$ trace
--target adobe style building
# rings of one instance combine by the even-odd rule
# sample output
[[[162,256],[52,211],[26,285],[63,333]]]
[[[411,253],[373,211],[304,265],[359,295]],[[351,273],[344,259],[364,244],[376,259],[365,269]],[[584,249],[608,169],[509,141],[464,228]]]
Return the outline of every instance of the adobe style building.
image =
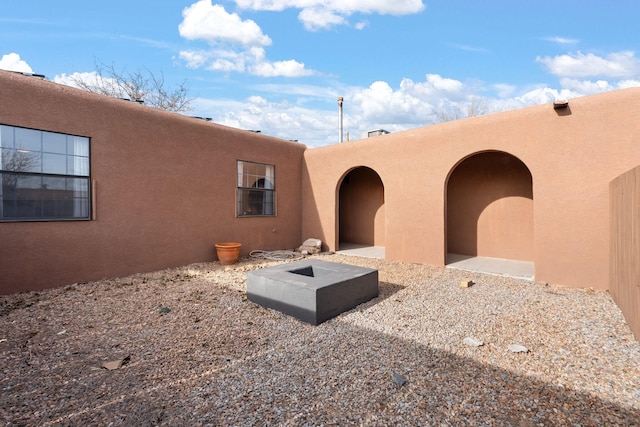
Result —
[[[449,253],[533,262],[536,280],[572,287],[609,289],[638,337],[640,333],[640,266],[640,89],[629,89],[570,100],[570,104],[548,104],[447,123],[310,150],[303,145],[102,96],[20,74],[0,71],[0,180],[0,294],[48,288],[215,259],[214,242],[240,241],[244,255],[255,249],[271,250],[297,247],[307,237],[321,238],[325,250],[338,250],[342,241],[386,247],[386,259],[446,266]]]

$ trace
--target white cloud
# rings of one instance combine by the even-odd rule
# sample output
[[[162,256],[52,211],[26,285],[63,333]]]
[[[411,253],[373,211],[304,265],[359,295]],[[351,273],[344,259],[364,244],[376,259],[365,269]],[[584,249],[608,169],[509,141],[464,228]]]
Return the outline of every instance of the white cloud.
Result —
[[[206,40],[210,45],[215,45],[220,42],[225,42],[247,46],[266,46],[271,44],[271,39],[262,33],[261,28],[252,20],[242,20],[236,13],[229,13],[220,5],[212,5],[211,0],[200,0],[183,10],[183,20],[179,25],[179,32],[182,37],[191,40]]]
[[[265,98],[257,96],[253,96],[242,102],[226,100],[198,99],[194,100],[194,107],[199,110],[207,111],[207,117],[212,117],[215,122],[228,126],[248,130],[259,130],[264,134],[290,140],[297,140],[310,146],[316,146],[327,145],[337,140],[337,112],[305,108],[287,101],[271,102]],[[336,121],[336,126],[328,126],[332,121]]]
[[[435,74],[427,74],[426,78],[428,85],[439,91],[452,92],[459,92],[463,86],[462,82],[453,79],[447,78],[443,78],[439,75]]]
[[[265,77],[299,77],[315,74],[314,70],[306,69],[304,64],[293,59],[278,61],[268,61],[263,47],[271,45],[271,39],[263,33],[260,27],[252,20],[243,20],[236,13],[229,13],[220,5],[212,5],[211,0],[200,0],[183,10],[183,20],[179,25],[179,34],[187,40],[201,40],[207,42],[209,49],[189,50],[184,50],[179,53],[179,57],[189,68],[204,68],[209,70],[227,73],[234,72],[247,72],[253,75]]]
[[[208,53],[200,51],[201,52],[193,51],[181,51],[178,56],[183,60],[184,60],[189,68],[198,68],[204,65],[208,61],[210,56]]]
[[[243,72],[246,70],[246,64],[252,62],[256,55],[263,57],[263,49],[258,47],[242,51],[235,51],[231,49],[216,49],[209,52],[209,63],[206,67],[207,70],[230,72],[230,71]]]
[[[184,60],[187,66],[191,68],[198,68],[203,67],[209,70],[223,72],[227,73],[232,72],[248,72],[253,75],[264,77],[299,77],[313,75],[315,72],[306,68],[304,64],[294,60],[288,60],[271,62],[266,59],[266,55],[264,49],[260,47],[254,47],[249,49],[237,51],[229,49],[213,49],[206,52],[184,51],[180,52],[179,57]]]
[[[627,78],[637,78],[640,74],[640,61],[633,52],[625,51],[621,52],[610,53],[605,57],[598,56],[592,53],[584,54],[580,52],[573,54],[568,54],[552,57],[537,57],[536,60],[546,66],[547,70],[552,74],[561,77],[577,78],[594,77]]]
[[[599,80],[595,81],[589,80],[581,80],[566,78],[560,80],[560,81],[562,87],[578,94],[581,96],[622,89],[632,87],[640,87],[640,80],[624,80],[616,82],[611,82],[604,80]]]
[[[460,50],[471,52],[480,53],[484,53],[488,50],[484,48],[467,45],[454,43],[449,44],[454,48]]]
[[[214,71],[231,72],[243,72],[247,69],[245,64],[255,62],[256,57],[264,58],[264,52],[262,48],[254,48],[236,51],[232,49],[215,48],[207,51],[180,51],[179,56],[186,64],[190,68],[203,68]]]
[[[535,105],[552,102],[559,99],[567,99],[574,98],[580,95],[567,89],[559,90],[547,87],[537,87],[517,95],[505,98],[489,99],[489,113],[510,110]]]
[[[506,98],[512,96],[516,90],[516,86],[507,84],[496,84],[492,86],[497,90],[499,98]]]
[[[257,11],[282,11],[289,8],[300,9],[299,19],[307,29],[311,30],[329,28],[335,25],[346,24],[346,18],[356,13],[366,14],[397,15],[404,15],[422,12],[425,7],[421,0],[234,0],[239,8]]]
[[[217,58],[211,61],[211,62],[207,67],[208,70],[215,71],[221,71],[227,73],[232,72],[244,72],[246,68],[243,60],[238,56],[234,60],[223,58]]]
[[[623,80],[618,82],[617,87],[618,89],[622,89],[634,87],[640,87],[640,80],[635,80],[632,79],[628,80]]]
[[[329,9],[320,7],[316,8],[305,8],[300,12],[299,17],[305,28],[310,31],[314,31],[320,29],[327,29],[334,26],[347,23],[346,19],[342,16]]]
[[[193,104],[196,110],[203,110],[198,115],[212,117],[215,122],[243,129],[259,129],[265,134],[287,139],[297,139],[310,146],[320,146],[336,143],[338,136],[337,128],[338,122],[337,97],[344,96],[344,130],[350,134],[350,139],[359,139],[361,134],[369,130],[381,128],[395,132],[434,123],[434,113],[441,100],[448,97],[454,97],[462,103],[467,99],[466,92],[470,87],[459,81],[434,74],[428,74],[424,81],[416,82],[404,78],[396,88],[384,81],[373,82],[367,87],[344,87],[340,89],[303,85],[262,85],[258,88],[264,92],[270,92],[274,98],[286,97],[295,101],[272,101],[266,96],[253,96],[240,103],[233,101],[199,99]],[[318,103],[331,105],[327,108],[318,108]]]
[[[215,122],[243,129],[260,129],[262,133],[286,139],[296,139],[312,147],[336,143],[338,122],[337,97],[344,96],[344,130],[350,134],[350,139],[359,139],[361,134],[369,130],[381,128],[395,132],[431,124],[437,122],[436,114],[441,105],[449,105],[466,110],[466,106],[476,98],[477,82],[466,83],[434,74],[426,74],[423,82],[405,78],[395,87],[384,81],[373,82],[367,87],[344,87],[340,89],[303,85],[261,85],[255,88],[279,98],[294,99],[293,103],[285,100],[274,102],[263,96],[252,96],[242,102],[215,100],[197,100],[194,106],[204,112],[196,115],[212,117]],[[535,102],[528,98],[512,103],[514,108]],[[318,108],[318,102],[324,106],[331,105],[327,108]],[[494,108],[505,108],[499,104]]]
[[[575,44],[579,42],[579,41],[580,40],[567,38],[556,36],[552,37],[546,37],[544,40],[562,45]]]
[[[288,61],[264,62],[260,62],[251,67],[252,74],[259,76],[268,77],[280,76],[289,77],[298,77],[313,74],[313,72],[305,69],[304,64],[293,60],[286,60]]]
[[[75,82],[80,81],[85,85],[96,88],[104,88],[106,92],[112,93],[119,97],[128,98],[129,96],[119,85],[116,79],[99,75],[96,71],[89,72],[75,72],[71,74],[65,74],[57,75],[53,78],[53,82],[69,86],[84,89]]]
[[[317,7],[323,7],[340,12],[350,12],[373,13],[397,15],[401,15],[420,12],[425,8],[421,0],[236,0],[235,3],[241,8],[245,9],[271,11],[280,11],[291,8],[303,9]]]
[[[88,84],[92,85],[98,85],[100,81],[98,74],[94,71],[90,72],[75,72],[71,74],[66,74],[56,75],[53,80],[56,83],[74,87],[78,87],[74,81],[80,80]],[[104,78],[101,80],[105,80]]]
[[[355,25],[354,23],[354,28],[357,30],[362,30],[369,26],[369,22],[367,21],[363,21],[359,22],[358,21]]]
[[[463,81],[433,73],[425,74],[424,79],[417,81],[404,77],[398,84],[380,80],[365,86],[346,87],[342,86],[260,84],[253,87],[260,96],[253,96],[236,103],[215,100],[198,100],[208,111],[202,116],[212,116],[216,122],[244,129],[259,129],[265,134],[287,139],[296,139],[311,147],[335,144],[338,139],[338,120],[337,97],[344,97],[344,130],[352,140],[369,130],[381,128],[396,132],[438,123],[440,113],[449,109],[463,113],[475,103],[480,103],[485,113],[504,111],[597,93],[630,87],[640,87],[640,62],[632,52],[616,52],[599,56],[593,53],[585,54],[579,52],[551,57],[538,57],[537,61],[546,66],[551,73],[559,77],[556,87],[542,83],[520,86],[502,82],[487,84],[473,80]],[[248,71],[266,76],[303,73],[304,65],[295,61],[266,62],[264,48],[256,47],[245,55]]]
[[[367,88],[345,99],[348,106],[355,102],[357,108],[361,111],[361,123],[371,123],[367,127],[372,129],[383,127],[388,127],[393,124],[407,125],[425,122],[432,109],[428,99],[417,97],[406,85],[401,87],[397,90],[393,90],[387,82],[379,81],[373,83]],[[362,132],[370,129],[358,129]]]
[[[268,105],[268,103],[266,99],[260,96],[251,96],[247,99],[249,103],[256,105],[264,106]]]
[[[2,56],[0,60],[0,69],[11,71],[23,72],[28,73],[33,73],[32,68],[28,65],[26,61],[22,60],[19,54],[15,53],[10,53]]]
[[[365,87],[332,87],[301,85],[285,85],[263,84],[254,88],[265,96],[254,96],[234,105],[210,100],[206,102],[216,122],[244,129],[260,129],[265,134],[287,139],[296,139],[311,147],[338,143],[338,112],[336,98],[343,96],[344,130],[352,139],[359,139],[361,134],[369,130],[382,128],[392,132],[397,132],[440,122],[439,113],[448,109],[466,112],[469,106],[479,101],[485,108],[487,113],[509,110],[602,92],[630,87],[640,87],[640,77],[632,72],[635,59],[634,55],[624,54],[605,55],[601,60],[612,62],[617,58],[621,64],[627,64],[627,78],[582,78],[561,75],[556,88],[545,84],[536,84],[524,87],[505,83],[495,83],[487,85],[477,81],[462,81],[437,74],[428,74],[419,82],[405,77],[397,85],[384,81],[376,81]],[[597,64],[601,62],[593,55],[569,55],[574,59]]]
[[[581,80],[566,78],[564,78],[559,80],[562,87],[575,92],[587,95],[607,91],[613,90],[614,88],[608,81],[602,80],[593,81],[589,80]]]

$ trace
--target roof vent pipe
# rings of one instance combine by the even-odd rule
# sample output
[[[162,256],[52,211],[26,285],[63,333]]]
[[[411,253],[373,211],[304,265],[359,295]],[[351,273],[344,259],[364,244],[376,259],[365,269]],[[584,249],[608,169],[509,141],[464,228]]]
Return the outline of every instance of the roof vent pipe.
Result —
[[[338,99],[339,119],[339,143],[343,143],[343,97],[339,97]]]

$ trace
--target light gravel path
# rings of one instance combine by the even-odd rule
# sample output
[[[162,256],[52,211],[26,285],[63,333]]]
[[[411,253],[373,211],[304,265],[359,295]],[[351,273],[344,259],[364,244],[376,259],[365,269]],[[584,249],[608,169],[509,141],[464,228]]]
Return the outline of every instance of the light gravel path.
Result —
[[[316,327],[256,305],[246,300],[246,272],[278,263],[246,260],[230,267],[207,263],[41,292],[0,297],[0,423],[7,425],[167,425],[253,426],[258,425],[312,426],[329,425],[434,425],[563,426],[640,425],[640,347],[607,292],[587,289],[570,289],[514,279],[420,265],[338,255],[320,255],[321,259],[379,269],[381,296]],[[101,369],[101,362],[129,357],[129,362],[114,370]],[[517,343],[530,351],[515,354],[507,348]],[[460,281],[468,279],[476,283],[467,289],[458,286]],[[475,338],[482,346],[465,345],[465,338]]]

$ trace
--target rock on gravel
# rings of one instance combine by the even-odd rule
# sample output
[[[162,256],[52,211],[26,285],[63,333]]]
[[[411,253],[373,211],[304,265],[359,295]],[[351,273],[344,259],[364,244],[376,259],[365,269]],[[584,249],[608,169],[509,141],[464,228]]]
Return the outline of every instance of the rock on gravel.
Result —
[[[468,337],[463,340],[463,343],[469,346],[478,347],[482,346],[485,344],[483,342],[476,339],[472,337]]]
[[[508,346],[508,350],[513,353],[528,353],[529,351],[530,350],[526,347],[518,344],[512,344]]]

